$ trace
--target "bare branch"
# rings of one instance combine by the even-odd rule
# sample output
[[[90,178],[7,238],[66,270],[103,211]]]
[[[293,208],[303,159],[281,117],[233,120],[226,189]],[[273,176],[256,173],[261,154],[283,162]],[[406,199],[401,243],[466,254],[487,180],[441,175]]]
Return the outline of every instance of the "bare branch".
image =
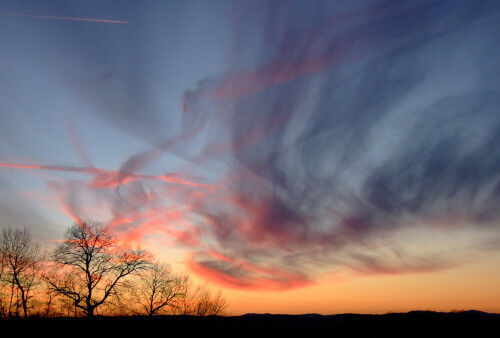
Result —
[[[20,298],[24,317],[28,317],[28,302],[31,297],[30,292],[35,284],[36,280],[43,257],[39,245],[33,242],[30,232],[26,230],[13,229],[9,227],[3,229],[0,238],[0,253],[2,263],[0,276],[2,282],[11,285],[11,296],[9,308],[9,315],[15,291]]]
[[[112,295],[117,294],[117,289],[123,286],[123,282],[126,277],[149,266],[150,254],[144,250],[136,250],[120,247],[110,232],[109,227],[102,223],[89,221],[82,221],[76,223],[66,231],[65,237],[55,250],[53,256],[54,268],[65,273],[46,274],[45,277],[52,290],[74,301],[74,306],[82,309],[87,316],[93,316],[98,307],[106,303]],[[72,275],[71,279],[68,274]]]

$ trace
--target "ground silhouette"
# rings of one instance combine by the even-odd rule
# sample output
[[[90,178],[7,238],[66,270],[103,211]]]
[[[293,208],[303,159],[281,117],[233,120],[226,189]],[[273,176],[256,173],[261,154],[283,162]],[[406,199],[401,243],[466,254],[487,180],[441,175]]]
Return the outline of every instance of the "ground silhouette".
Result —
[[[216,316],[202,317],[189,316],[117,317],[73,318],[34,318],[0,321],[0,333],[15,333],[19,336],[23,336],[46,333],[50,336],[93,337],[262,337],[494,337],[498,336],[500,327],[500,315],[471,310],[471,311],[444,313],[428,311],[414,311],[407,313],[392,313],[381,315],[342,314],[325,316],[316,314],[296,315],[250,314],[241,316],[223,317]]]

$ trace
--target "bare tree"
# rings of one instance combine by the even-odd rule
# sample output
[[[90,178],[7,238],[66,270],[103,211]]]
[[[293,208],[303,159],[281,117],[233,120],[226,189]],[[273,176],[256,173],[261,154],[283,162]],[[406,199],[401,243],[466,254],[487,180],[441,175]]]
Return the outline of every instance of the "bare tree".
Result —
[[[222,294],[222,290],[220,290],[215,294],[214,294],[210,301],[210,305],[208,311],[208,315],[223,315],[227,314],[226,310],[228,306],[227,302],[225,298]]]
[[[4,254],[2,248],[3,244],[2,246],[3,241],[0,233],[0,318],[5,318],[7,315],[7,310],[6,301],[4,293],[4,287],[3,280],[2,278],[5,264],[5,259]]]
[[[185,296],[180,300],[179,305],[174,312],[178,314],[200,316],[223,315],[227,307],[227,303],[220,290],[215,294],[210,290],[206,284],[194,286],[190,283],[186,283],[184,292]]]
[[[0,234],[0,281],[2,281],[2,278],[6,261],[3,249],[3,234]]]
[[[30,298],[30,292],[35,284],[35,280],[39,271],[40,266],[42,259],[42,255],[39,246],[32,241],[30,232],[26,230],[13,229],[9,227],[2,230],[0,244],[0,248],[3,264],[2,278],[3,282],[9,283],[11,287],[11,293],[8,312],[11,316],[14,297],[16,294],[16,302],[20,301],[22,307],[24,318],[28,317],[28,302]]]
[[[85,315],[90,317],[94,315],[99,307],[107,302],[112,296],[117,294],[126,277],[137,271],[144,269],[148,266],[150,257],[149,253],[143,250],[134,250],[121,247],[111,233],[109,227],[102,223],[89,221],[81,221],[74,224],[67,230],[64,240],[57,246],[52,257],[54,265],[51,271],[43,274],[51,289],[68,298],[73,302],[75,309],[80,309]]]
[[[222,292],[219,290],[215,295],[206,285],[202,285],[197,288],[195,294],[194,315],[200,316],[221,315],[226,308],[227,307],[225,298],[222,296]]]
[[[167,307],[177,307],[180,299],[185,296],[186,285],[189,279],[187,275],[181,276],[175,275],[169,265],[161,263],[152,264],[140,277],[136,291],[136,298],[142,309],[148,316],[152,316],[158,313]]]

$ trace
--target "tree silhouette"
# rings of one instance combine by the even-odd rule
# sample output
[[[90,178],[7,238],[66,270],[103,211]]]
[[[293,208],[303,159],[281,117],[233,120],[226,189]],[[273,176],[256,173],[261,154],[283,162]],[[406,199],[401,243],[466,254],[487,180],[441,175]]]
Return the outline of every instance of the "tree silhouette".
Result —
[[[185,296],[185,287],[189,280],[188,276],[179,276],[174,274],[170,266],[162,263],[152,264],[141,276],[136,286],[136,297],[138,302],[144,311],[148,316],[152,316],[158,313],[167,307],[176,307],[179,299]]]
[[[227,303],[220,290],[215,294],[208,288],[207,284],[203,284],[195,286],[190,283],[185,283],[184,288],[184,296],[180,299],[179,303],[174,312],[177,314],[187,315],[202,316],[223,315],[227,307]]]
[[[220,315],[224,312],[227,307],[226,301],[222,294],[220,290],[217,293],[213,294],[211,290],[206,287],[208,286],[204,285],[200,286],[196,289],[196,294],[195,298],[196,300],[194,308],[194,314],[198,316],[205,316]]]
[[[4,283],[9,283],[11,287],[11,292],[8,310],[8,314],[12,316],[12,309],[14,294],[19,295],[23,311],[24,318],[28,317],[28,302],[31,297],[30,292],[35,284],[35,279],[39,271],[42,257],[39,245],[33,242],[30,232],[26,230],[13,229],[9,227],[3,229],[0,238],[0,254],[2,258],[1,276]]]
[[[43,274],[52,290],[66,297],[72,301],[75,307],[83,311],[85,315],[90,317],[94,315],[98,307],[106,303],[112,296],[117,294],[126,277],[137,271],[145,269],[149,265],[150,255],[146,250],[134,250],[126,248],[120,246],[112,235],[108,226],[100,222],[86,221],[81,221],[73,224],[66,232],[64,239],[59,243],[52,256],[54,264],[51,270]]]

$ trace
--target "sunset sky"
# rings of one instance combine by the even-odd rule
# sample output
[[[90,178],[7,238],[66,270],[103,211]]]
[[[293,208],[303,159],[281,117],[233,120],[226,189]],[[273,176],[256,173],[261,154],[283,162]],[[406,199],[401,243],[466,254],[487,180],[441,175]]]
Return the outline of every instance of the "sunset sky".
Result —
[[[149,249],[178,270],[188,272],[197,280],[222,289],[232,314],[255,312],[284,313],[384,313],[389,311],[474,309],[500,313],[500,17],[500,1],[377,1],[373,0],[329,1],[124,1],[0,0],[0,225],[30,229],[37,242],[50,249],[76,219],[88,218],[108,223],[122,243]]]

